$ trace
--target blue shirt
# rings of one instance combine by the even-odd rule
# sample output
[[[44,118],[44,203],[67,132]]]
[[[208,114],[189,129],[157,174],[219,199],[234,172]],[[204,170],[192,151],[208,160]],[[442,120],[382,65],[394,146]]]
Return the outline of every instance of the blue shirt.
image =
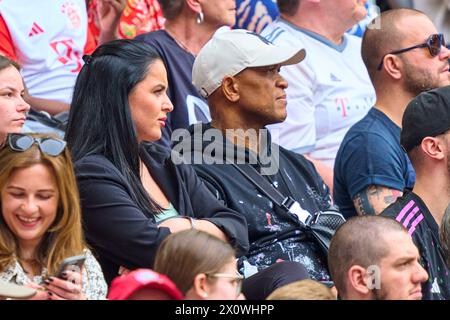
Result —
[[[379,185],[402,191],[406,188],[412,188],[415,181],[415,172],[405,151],[400,146],[400,128],[382,112],[376,108],[372,108],[365,117],[355,124],[346,134],[337,154],[334,170],[334,199],[343,215],[347,218],[357,214],[352,200],[356,194],[371,185]]]
[[[375,18],[380,14],[380,10],[379,7],[374,4],[369,3],[371,2],[366,2],[365,6],[367,11],[367,13],[366,17],[355,25],[349,30],[348,29],[347,33],[360,37],[362,37],[363,36],[367,27],[372,21]]]

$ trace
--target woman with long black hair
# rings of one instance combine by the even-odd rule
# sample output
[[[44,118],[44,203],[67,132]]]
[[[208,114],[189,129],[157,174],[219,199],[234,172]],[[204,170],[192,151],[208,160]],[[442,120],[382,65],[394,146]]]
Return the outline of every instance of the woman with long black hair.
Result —
[[[150,45],[132,40],[116,40],[98,47],[91,56],[85,56],[85,62],[76,83],[66,134],[66,139],[73,155],[80,193],[87,240],[96,252],[108,282],[118,274],[120,267],[131,269],[151,267],[159,244],[171,233],[195,227],[230,243],[242,254],[248,249],[248,237],[246,223],[243,217],[222,205],[197,177],[193,169],[187,164],[175,165],[171,158],[175,154],[153,142],[159,139],[167,117],[173,106],[166,94],[168,84],[165,66],[156,51]]]

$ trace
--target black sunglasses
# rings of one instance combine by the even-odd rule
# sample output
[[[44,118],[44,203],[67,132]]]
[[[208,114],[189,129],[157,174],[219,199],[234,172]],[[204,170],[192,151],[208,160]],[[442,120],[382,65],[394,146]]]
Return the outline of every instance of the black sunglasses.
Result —
[[[433,57],[438,56],[441,51],[442,46],[446,46],[445,40],[443,34],[434,34],[429,37],[425,43],[420,44],[406,48],[398,50],[393,51],[388,53],[383,56],[380,63],[377,68],[377,70],[381,70],[382,67],[384,62],[384,58],[389,54],[398,54],[402,53],[419,48],[428,48],[430,55]]]
[[[40,138],[35,138],[28,135],[22,134],[10,134],[8,137],[8,143],[10,148],[15,151],[22,152],[27,150],[35,143],[37,143],[41,151],[45,154],[52,156],[57,156],[61,154],[64,150],[66,145],[66,141],[59,139],[50,137]]]

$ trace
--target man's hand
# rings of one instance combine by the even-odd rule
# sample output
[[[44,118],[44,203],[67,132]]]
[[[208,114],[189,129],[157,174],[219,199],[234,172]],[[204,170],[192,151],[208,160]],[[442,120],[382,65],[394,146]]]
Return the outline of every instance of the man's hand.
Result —
[[[99,40],[100,44],[113,40],[117,38],[117,30],[122,13],[126,5],[126,0],[98,0],[97,10],[98,20],[99,20],[100,32]]]

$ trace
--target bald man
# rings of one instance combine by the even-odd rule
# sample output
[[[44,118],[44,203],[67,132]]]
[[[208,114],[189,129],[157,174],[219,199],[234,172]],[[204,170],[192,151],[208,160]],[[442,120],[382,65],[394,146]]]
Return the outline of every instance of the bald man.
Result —
[[[415,180],[414,170],[406,154],[400,146],[400,134],[402,117],[407,104],[421,92],[450,84],[450,77],[448,60],[450,52],[444,45],[443,39],[430,19],[423,13],[410,9],[396,9],[383,12],[380,17],[381,29],[368,29],[364,36],[362,44],[362,56],[377,94],[376,103],[364,118],[353,126],[346,135],[337,154],[334,170],[334,199],[344,215],[348,217],[358,214],[378,214],[402,195],[404,189],[413,187]],[[431,51],[427,44],[431,45]]]
[[[405,228],[395,220],[389,218],[377,216],[361,216],[350,219],[338,229],[333,237],[330,247],[328,257],[329,269],[340,298],[344,300],[422,300],[422,291],[421,284],[428,279],[427,271],[419,264],[419,252]]]

